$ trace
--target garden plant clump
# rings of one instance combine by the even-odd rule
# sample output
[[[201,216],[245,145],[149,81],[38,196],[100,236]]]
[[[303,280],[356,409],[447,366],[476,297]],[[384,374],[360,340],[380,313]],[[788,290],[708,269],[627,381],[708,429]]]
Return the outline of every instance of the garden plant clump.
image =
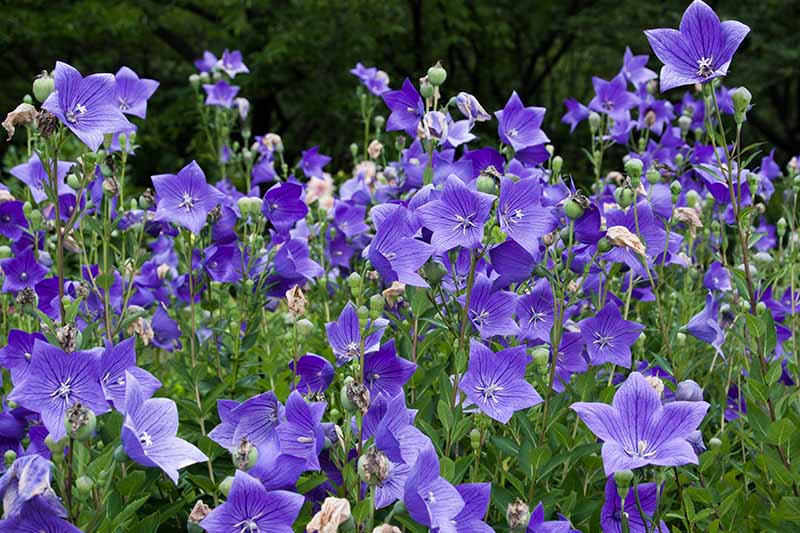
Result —
[[[364,135],[351,146],[352,168],[336,171],[320,146],[297,151],[275,133],[252,135],[249,103],[236,83],[250,72],[239,51],[205,52],[191,78],[201,139],[195,159],[151,178],[144,190],[128,172],[137,150],[136,133],[160,84],[125,67],[113,74],[84,75],[63,61],[33,81],[32,91],[2,124],[22,148],[0,186],[0,325],[3,404],[0,416],[2,532],[145,531],[271,532],[542,532],[791,531],[800,528],[800,385],[797,202],[800,189],[800,160],[780,166],[769,146],[748,143],[748,110],[758,102],[746,88],[723,85],[749,26],[720,19],[707,4],[696,0],[684,12],[679,28],[644,31],[655,58],[625,50],[620,72],[597,73],[592,101],[567,100],[562,120],[589,161],[565,161],[541,127],[546,111],[511,92],[505,107],[490,114],[473,95],[448,86],[446,66],[436,63],[419,80],[397,83],[377,67],[353,67]]]

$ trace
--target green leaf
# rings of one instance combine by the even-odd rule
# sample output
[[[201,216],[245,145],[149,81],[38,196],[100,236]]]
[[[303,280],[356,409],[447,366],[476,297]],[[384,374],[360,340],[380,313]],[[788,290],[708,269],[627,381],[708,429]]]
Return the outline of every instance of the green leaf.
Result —
[[[771,424],[767,433],[767,438],[773,445],[782,446],[790,440],[796,429],[795,425],[788,419],[780,419]]]

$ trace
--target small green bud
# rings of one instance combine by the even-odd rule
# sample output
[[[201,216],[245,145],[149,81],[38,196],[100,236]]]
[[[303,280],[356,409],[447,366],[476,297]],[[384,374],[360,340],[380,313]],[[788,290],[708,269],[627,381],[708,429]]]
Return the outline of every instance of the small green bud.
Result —
[[[114,461],[122,463],[128,459],[128,457],[122,445],[118,445],[115,449],[113,453],[113,457]]]
[[[373,119],[373,123],[375,127],[377,130],[381,130],[385,124],[386,120],[384,116],[382,115],[376,115]]]
[[[31,214],[33,210],[33,206],[30,201],[26,201],[23,205],[23,213],[24,213],[26,217],[30,217]]]
[[[54,461],[56,457],[63,457],[63,452],[65,448],[67,439],[63,438],[57,441],[52,438],[49,434],[45,439],[45,444],[51,452]]]
[[[588,117],[588,121],[590,128],[593,132],[597,130],[601,127],[602,123],[602,119],[600,115],[595,112],[591,112]]]
[[[250,198],[245,196],[238,199],[237,201],[237,205],[242,216],[245,217],[250,213],[251,205]]]
[[[493,195],[497,195],[497,187],[494,179],[490,176],[485,174],[481,174],[477,179],[476,183],[477,189],[480,192]]]
[[[481,443],[481,433],[478,429],[474,428],[469,432],[470,443],[473,450],[479,450]]]
[[[358,156],[359,148],[357,143],[352,143],[350,146],[350,150],[351,154],[354,159]]]
[[[0,258],[7,258],[11,257],[12,253],[12,251],[10,247],[6,245],[0,245]]]
[[[80,188],[81,184],[80,179],[75,174],[71,173],[67,176],[67,185],[74,190],[78,190]]]
[[[627,187],[622,188],[617,188],[614,193],[615,198],[617,202],[622,208],[626,208],[632,204],[633,200],[633,191]]]
[[[677,154],[676,155],[674,159],[675,163],[680,167],[683,163],[684,162],[684,158],[683,154],[679,154],[681,153]]]
[[[670,190],[672,194],[676,196],[680,194],[682,190],[682,187],[679,181],[675,180],[670,184]]]
[[[696,190],[690,189],[686,194],[687,203],[689,207],[696,207],[700,201],[700,197]]]
[[[138,210],[138,202],[135,198],[131,198],[129,202],[129,209],[133,211],[134,210]]]
[[[46,71],[42,71],[42,73],[34,80],[32,89],[34,95],[39,102],[42,104],[55,89],[54,80]]]
[[[605,237],[604,237],[599,240],[597,244],[597,248],[600,253],[605,253],[611,250],[613,246],[611,242]]]
[[[79,494],[86,495],[90,494],[94,484],[93,480],[89,477],[84,475],[79,477],[76,481],[75,485],[77,490]]]
[[[447,72],[442,66],[439,60],[435,65],[429,68],[427,72],[427,76],[430,84],[436,87],[441,86],[445,81],[447,76]]]
[[[373,320],[379,318],[384,309],[385,305],[385,301],[384,297],[380,294],[375,294],[370,297],[369,302],[369,306],[370,316]]]
[[[709,447],[712,450],[717,450],[722,446],[722,442],[719,438],[715,437],[713,437],[708,441]]]
[[[630,485],[633,479],[634,475],[631,470],[622,470],[614,473],[614,478],[616,485],[618,494],[620,498],[625,498],[629,491]]]
[[[349,287],[352,295],[355,297],[359,295],[363,288],[363,280],[360,274],[355,271],[348,276],[347,281]]]
[[[422,268],[424,278],[426,279],[431,286],[435,286],[439,284],[447,272],[444,266],[437,261],[429,261]]]
[[[785,218],[782,217],[777,221],[776,226],[777,233],[779,237],[783,237],[783,235],[785,235],[787,228],[787,222]]]
[[[563,157],[557,155],[552,158],[551,163],[551,168],[554,175],[559,175],[561,171],[563,164]]]
[[[227,498],[230,492],[232,486],[233,480],[233,476],[228,476],[219,483],[218,488],[221,494]]]
[[[7,450],[4,455],[4,462],[7,468],[11,466],[14,462],[16,460],[17,456],[16,452],[13,450]]]
[[[33,99],[30,94],[25,94],[23,97],[23,103],[31,105],[33,104]]]
[[[420,78],[420,95],[425,99],[431,98],[434,93],[434,86],[430,82],[430,80],[426,77]]]
[[[359,319],[363,319],[365,320],[369,318],[369,310],[366,306],[362,305],[357,310],[357,314],[359,318]]]
[[[346,412],[351,413],[355,412],[356,408],[355,402],[351,399],[347,393],[349,387],[352,387],[355,381],[352,376],[347,376],[344,380],[340,392],[340,402],[342,406]]]
[[[749,90],[744,87],[740,87],[732,91],[731,96],[733,103],[735,113],[741,113],[743,114],[747,112],[752,99],[752,95]]]
[[[643,163],[640,159],[636,158],[630,158],[625,162],[624,167],[626,173],[629,177],[633,178],[637,178],[641,177],[643,168]]]
[[[298,331],[302,336],[307,337],[311,335],[314,331],[315,327],[313,323],[309,320],[304,317],[296,322],[296,326]]]
[[[578,219],[582,216],[584,212],[584,208],[573,198],[568,198],[564,204],[564,212],[566,216],[572,220]]]
[[[756,306],[756,309],[758,313],[762,313],[767,310],[767,307],[765,302],[761,301],[759,301]]]
[[[531,354],[533,359],[534,366],[540,371],[547,368],[549,362],[550,356],[550,348],[546,345],[541,345],[543,346],[538,346],[533,349]]]
[[[679,331],[676,335],[676,344],[680,347],[684,346],[687,338],[685,333]]]
[[[749,301],[745,299],[741,299],[739,302],[739,306],[742,311],[747,312],[749,311],[751,306]]]
[[[689,130],[691,126],[692,122],[692,118],[683,114],[678,120],[678,124],[681,131],[685,135]]]

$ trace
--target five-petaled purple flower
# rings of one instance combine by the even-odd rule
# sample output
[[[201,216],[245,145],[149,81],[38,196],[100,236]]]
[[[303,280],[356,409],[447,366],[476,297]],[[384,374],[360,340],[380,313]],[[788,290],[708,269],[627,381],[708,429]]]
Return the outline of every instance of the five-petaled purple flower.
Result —
[[[140,118],[145,118],[147,109],[147,101],[153,94],[159,86],[159,82],[151,79],[140,79],[134,71],[127,67],[123,67],[115,74],[116,88],[115,96],[116,103],[121,111],[126,114],[136,116]]]
[[[525,107],[515,90],[507,102],[503,110],[496,111],[495,114],[498,120],[498,134],[503,142],[513,147],[515,151],[549,142],[549,139],[541,129],[541,125],[546,111],[543,107]]]
[[[62,62],[57,62],[54,73],[55,91],[49,95],[42,108],[52,113],[84,143],[95,152],[103,142],[105,134],[129,129],[131,125],[120,110],[114,97],[115,83],[114,75],[108,74],[94,74],[84,78],[74,67]]]
[[[624,319],[615,303],[610,302],[594,316],[584,319],[579,324],[592,364],[597,365],[608,362],[627,368],[631,367],[631,347],[639,337],[645,326]]]
[[[648,533],[651,529],[652,517],[656,511],[657,507],[658,488],[656,483],[648,483],[638,484],[638,493],[632,487],[626,495],[624,509],[619,495],[614,477],[610,475],[605,486],[605,499],[600,516],[601,526],[604,532],[622,533],[622,513],[626,513],[629,533]],[[666,532],[670,530],[662,520],[659,525],[655,527],[655,531],[661,530]],[[640,506],[646,518],[643,518],[639,510]]]
[[[226,81],[222,79],[213,84],[204,84],[203,87],[206,93],[206,97],[205,104],[209,106],[216,106],[230,109],[233,105],[233,101],[241,88],[230,84]]]
[[[0,267],[5,277],[2,288],[2,292],[9,292],[16,293],[22,289],[34,287],[37,283],[44,279],[48,271],[48,269],[37,261],[32,249],[25,247],[17,256],[0,260]]]
[[[653,29],[644,32],[654,52],[664,65],[661,70],[660,79],[661,92],[677,87],[710,81],[715,78],[727,75],[728,68],[735,52],[751,29],[738,21],[721,22],[713,9],[701,0],[695,0],[684,13],[678,30],[672,29]]]
[[[488,416],[504,424],[509,421],[514,412],[531,407],[542,402],[542,398],[525,378],[525,371],[529,359],[523,345],[493,353],[488,347],[474,340],[470,344],[470,353],[468,369],[459,385],[469,400]]]
[[[646,465],[669,466],[680,466],[688,463],[697,464],[697,457],[691,445],[686,439],[701,423],[710,404],[703,402],[673,401],[662,406],[660,395],[641,373],[633,372],[616,392],[612,404],[580,402],[571,404],[571,408],[575,411],[594,434],[603,441],[602,455],[606,476],[622,470],[639,468]]]
[[[152,181],[158,196],[156,215],[156,220],[163,220],[176,223],[188,229],[195,234],[199,234],[205,225],[208,214],[225,199],[224,195],[206,182],[205,174],[196,162],[192,161],[175,175],[167,174],[152,176]]]
[[[401,130],[406,132],[410,136],[416,138],[419,124],[424,114],[425,110],[422,98],[413,85],[407,77],[403,83],[401,89],[386,92],[381,96],[391,113],[386,123],[386,131],[396,131]]]

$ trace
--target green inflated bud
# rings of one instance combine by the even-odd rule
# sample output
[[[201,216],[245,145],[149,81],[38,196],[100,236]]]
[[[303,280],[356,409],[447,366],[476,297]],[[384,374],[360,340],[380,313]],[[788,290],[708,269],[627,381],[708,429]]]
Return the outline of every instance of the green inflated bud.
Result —
[[[629,491],[630,485],[633,479],[634,475],[631,470],[622,470],[614,473],[614,478],[617,489],[617,492],[620,498],[624,499],[627,495]]]
[[[563,157],[557,155],[552,158],[551,163],[551,168],[554,175],[559,175],[562,169],[563,165]]]
[[[221,494],[227,498],[230,492],[232,486],[233,480],[233,476],[228,476],[219,483],[218,488]]]
[[[375,294],[370,297],[369,302],[369,312],[370,318],[375,319],[379,318],[384,309],[385,305],[385,301],[384,297],[380,294]]]
[[[497,191],[497,186],[493,177],[483,174],[477,178],[476,182],[477,190],[480,192],[493,195],[496,195]]]
[[[749,90],[744,87],[740,87],[731,92],[731,97],[735,113],[746,113],[752,100],[752,95]]]
[[[363,288],[363,280],[360,274],[355,271],[348,276],[347,281],[351,293],[354,297],[359,296]]]
[[[11,257],[12,253],[12,251],[10,247],[6,245],[0,245],[0,258],[3,258],[2,259]]]
[[[4,462],[7,468],[11,466],[13,464],[17,457],[17,453],[13,450],[7,450],[4,455]]]
[[[631,178],[640,178],[642,174],[643,167],[643,163],[640,159],[636,158],[630,158],[625,162],[624,167],[626,174]]]
[[[569,198],[564,204],[564,212],[567,217],[573,220],[579,218],[583,215],[584,209],[575,199]]]
[[[719,438],[715,437],[712,437],[708,442],[709,448],[712,450],[717,450],[722,446],[722,442]]]
[[[71,173],[67,176],[67,179],[66,181],[68,186],[74,190],[78,190],[80,188],[81,184],[80,179],[75,174]]]
[[[55,89],[54,80],[45,70],[34,80],[32,89],[35,97],[42,104]]]
[[[428,69],[427,74],[428,79],[431,85],[437,87],[442,85],[445,81],[447,76],[447,72],[442,66],[440,61],[433,66]]]
[[[611,250],[613,246],[609,240],[605,237],[603,237],[598,241],[597,246],[598,252],[603,253],[605,253]]]
[[[84,475],[79,477],[75,482],[75,486],[79,494],[86,495],[90,494],[94,485],[93,480],[89,477]]]
[[[471,448],[474,450],[479,450],[481,443],[481,432],[475,428],[470,431],[469,435]]]

